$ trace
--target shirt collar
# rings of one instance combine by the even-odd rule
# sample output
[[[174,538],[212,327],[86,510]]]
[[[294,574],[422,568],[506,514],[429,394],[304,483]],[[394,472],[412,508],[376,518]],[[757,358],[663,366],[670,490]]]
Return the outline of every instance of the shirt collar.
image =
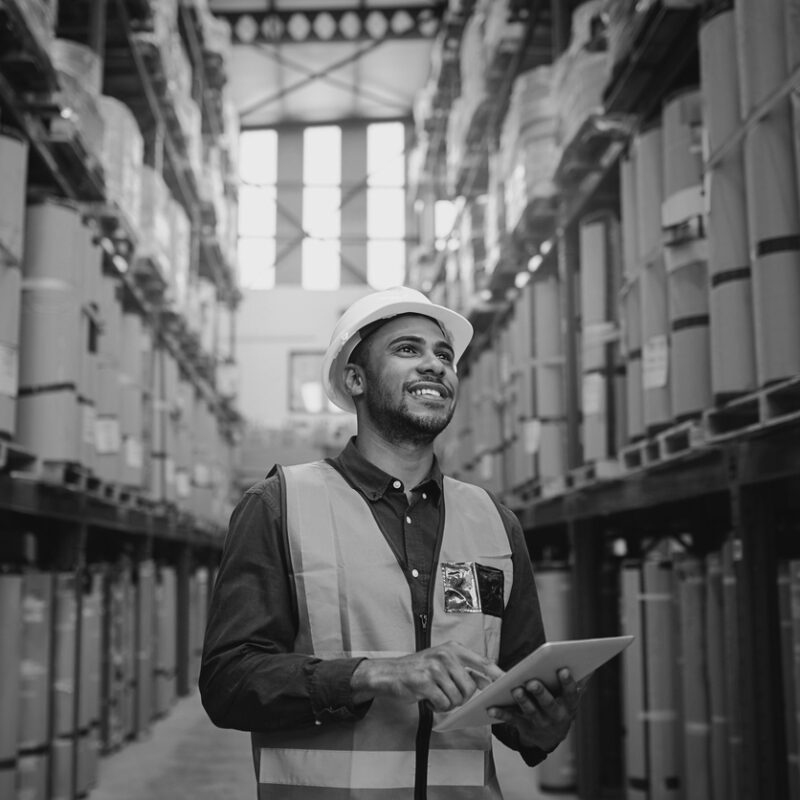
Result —
[[[359,490],[369,499],[373,501],[379,499],[391,488],[396,478],[380,469],[365,458],[358,449],[356,445],[356,436],[350,438],[342,453],[330,461],[351,484]],[[425,490],[434,504],[438,505],[441,497],[443,476],[438,461],[435,456],[429,474],[415,489]]]

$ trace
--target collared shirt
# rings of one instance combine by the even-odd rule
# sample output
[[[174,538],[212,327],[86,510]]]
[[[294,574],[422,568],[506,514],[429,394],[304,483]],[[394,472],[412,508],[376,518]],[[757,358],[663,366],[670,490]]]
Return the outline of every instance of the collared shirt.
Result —
[[[362,718],[371,704],[354,705],[350,679],[361,658],[323,660],[293,652],[297,624],[296,601],[289,562],[279,477],[273,469],[268,477],[248,490],[233,512],[210,604],[199,684],[204,707],[217,726],[250,731],[293,727]],[[402,482],[365,460],[352,438],[342,453],[328,462],[366,499],[384,536],[410,578],[413,612],[425,611],[432,572],[442,504],[442,474],[436,460],[427,478],[411,489],[411,503]],[[509,510],[497,503],[510,540],[513,565],[513,586],[504,612],[498,665],[506,670],[545,641],[531,565],[519,522]],[[520,751],[528,764],[538,763],[545,755],[536,748],[520,748],[514,730],[497,724],[493,731],[504,743]]]

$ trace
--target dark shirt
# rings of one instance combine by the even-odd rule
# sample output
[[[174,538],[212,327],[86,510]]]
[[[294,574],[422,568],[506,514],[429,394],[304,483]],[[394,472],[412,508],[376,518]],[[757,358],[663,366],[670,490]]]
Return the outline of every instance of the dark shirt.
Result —
[[[267,478],[247,491],[233,512],[210,604],[199,683],[203,704],[217,726],[250,731],[263,731],[363,718],[371,703],[355,705],[349,681],[361,658],[320,659],[293,652],[297,626],[296,600],[289,563],[280,480],[274,469]],[[409,504],[402,483],[365,460],[352,439],[338,457],[327,461],[369,502],[377,522],[403,569],[420,573],[410,583],[414,613],[426,610],[442,504],[442,474],[436,461],[427,479],[411,489],[412,499]],[[530,560],[518,520],[508,509],[497,503],[512,547],[513,585],[503,619],[498,665],[506,670],[545,641]],[[495,724],[493,733],[507,745],[519,751],[531,766],[545,757],[538,748],[520,748],[515,729]]]

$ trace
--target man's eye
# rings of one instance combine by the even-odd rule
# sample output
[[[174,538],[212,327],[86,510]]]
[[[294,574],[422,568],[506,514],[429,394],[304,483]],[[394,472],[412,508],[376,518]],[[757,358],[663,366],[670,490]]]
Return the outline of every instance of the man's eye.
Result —
[[[448,363],[452,363],[453,359],[453,355],[448,352],[441,352],[437,355],[440,359]]]

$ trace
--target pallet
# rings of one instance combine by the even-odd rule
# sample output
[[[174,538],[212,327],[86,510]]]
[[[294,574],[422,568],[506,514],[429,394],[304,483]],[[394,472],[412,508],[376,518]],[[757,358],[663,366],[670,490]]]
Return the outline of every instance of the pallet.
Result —
[[[689,452],[706,445],[711,439],[707,426],[702,418],[685,421],[669,427],[650,436],[629,444],[621,449],[618,461],[622,472],[630,472],[656,465],[684,455]]]
[[[36,462],[36,456],[22,447],[14,443],[0,438],[0,474],[8,472],[21,471],[29,470]]]
[[[598,483],[596,482],[618,479],[622,473],[619,461],[615,459],[603,459],[589,462],[571,470],[568,474],[567,479],[568,485],[573,488],[582,488]]]

